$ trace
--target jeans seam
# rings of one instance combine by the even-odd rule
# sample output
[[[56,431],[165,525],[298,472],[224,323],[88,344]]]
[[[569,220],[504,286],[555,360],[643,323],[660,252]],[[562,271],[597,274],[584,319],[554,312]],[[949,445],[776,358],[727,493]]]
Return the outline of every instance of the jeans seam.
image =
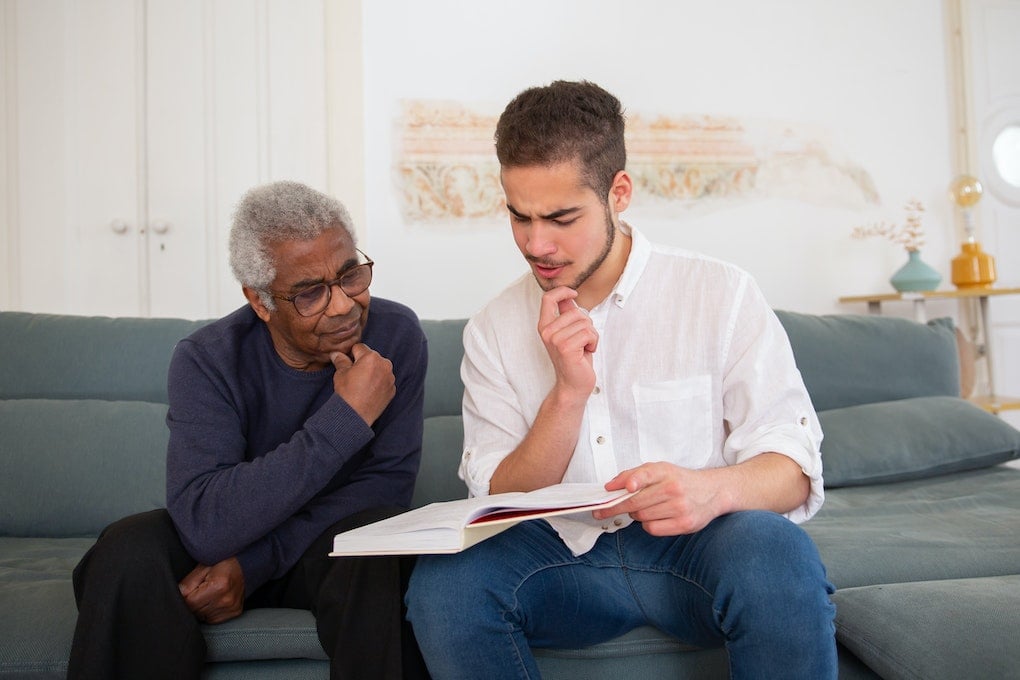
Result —
[[[512,608],[504,609],[501,613],[504,622],[509,628],[507,635],[515,651],[521,677],[531,680],[527,670],[527,666],[524,662],[521,651],[514,637],[511,617],[519,619],[520,602],[518,596],[519,591],[527,581],[536,575],[547,570],[557,568],[576,566],[578,561],[564,561],[551,564],[546,564],[531,571],[522,577],[512,592]],[[528,653],[531,654],[529,645]]]
[[[707,597],[711,605],[711,609],[718,623],[722,620],[721,612],[716,608],[714,595],[700,582],[671,568],[651,567],[632,567],[627,565],[624,558],[623,541],[624,537],[623,532],[617,532],[617,551],[619,562],[633,599],[638,606],[646,622],[651,620],[639,595],[631,579],[631,572],[658,574],[666,574],[693,586]],[[728,643],[729,633],[723,630],[720,623],[720,629]]]

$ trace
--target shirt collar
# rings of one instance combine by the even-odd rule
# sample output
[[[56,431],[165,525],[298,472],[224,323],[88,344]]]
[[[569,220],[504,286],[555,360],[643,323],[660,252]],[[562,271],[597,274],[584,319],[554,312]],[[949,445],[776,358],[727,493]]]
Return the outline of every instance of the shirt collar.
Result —
[[[621,309],[625,304],[645,269],[651,253],[651,244],[641,232],[627,223],[621,221],[621,231],[632,238],[631,248],[625,268],[609,296],[608,300]]]

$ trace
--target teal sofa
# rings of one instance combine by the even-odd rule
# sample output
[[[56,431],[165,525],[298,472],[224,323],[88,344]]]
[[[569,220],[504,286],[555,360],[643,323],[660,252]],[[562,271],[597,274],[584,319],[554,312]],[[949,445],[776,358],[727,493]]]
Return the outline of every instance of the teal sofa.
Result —
[[[806,315],[779,311],[826,434],[823,448],[828,497],[821,513],[804,525],[818,545],[835,586],[841,678],[1020,678],[1020,469],[1001,464],[1020,455],[1020,433],[960,398],[955,330],[947,319],[924,324],[887,317]],[[62,678],[76,616],[70,580],[71,570],[108,521],[164,504],[165,374],[173,344],[202,324],[187,320],[84,317],[0,312],[0,678]],[[209,644],[208,678],[327,678],[329,670],[308,611],[261,609],[204,630]],[[725,651],[693,649],[648,627],[589,649],[536,651],[544,678],[727,678]],[[462,442],[459,368],[463,320],[425,321],[430,346],[423,461],[414,501],[416,505],[465,495],[456,472]]]

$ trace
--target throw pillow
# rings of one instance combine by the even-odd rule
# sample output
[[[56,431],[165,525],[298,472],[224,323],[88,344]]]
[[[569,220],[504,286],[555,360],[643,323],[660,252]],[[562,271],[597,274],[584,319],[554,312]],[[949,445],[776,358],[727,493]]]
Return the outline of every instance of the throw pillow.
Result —
[[[823,411],[818,413],[824,436],[821,448],[826,487],[852,486],[908,480],[989,466],[1020,457],[1020,432],[999,418],[962,399],[955,397],[917,397],[901,400],[866,404]]]

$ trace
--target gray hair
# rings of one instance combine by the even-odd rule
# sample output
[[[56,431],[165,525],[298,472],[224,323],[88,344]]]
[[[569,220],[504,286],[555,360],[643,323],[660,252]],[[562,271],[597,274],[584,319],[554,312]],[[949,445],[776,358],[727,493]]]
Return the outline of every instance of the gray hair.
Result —
[[[285,241],[313,239],[327,230],[341,228],[355,241],[352,221],[349,213],[341,202],[298,182],[278,181],[253,188],[243,196],[234,213],[229,239],[230,265],[235,277],[241,285],[258,291],[260,299],[267,309],[275,311],[275,302],[267,289],[277,276],[276,265],[268,248],[273,244]]]

